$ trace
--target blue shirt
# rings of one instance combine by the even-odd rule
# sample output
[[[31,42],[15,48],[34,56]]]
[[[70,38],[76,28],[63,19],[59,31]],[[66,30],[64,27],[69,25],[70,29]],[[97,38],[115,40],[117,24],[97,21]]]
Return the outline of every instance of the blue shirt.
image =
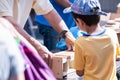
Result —
[[[56,3],[54,0],[50,0],[50,1],[55,9],[56,9],[58,13],[62,18],[65,22],[68,27],[69,28],[75,26],[75,22],[74,21],[71,13],[64,14],[63,12],[64,8]],[[36,22],[47,26],[51,26],[46,20],[44,17],[45,16],[39,15],[35,15],[35,20]],[[74,0],[68,0],[73,3]]]

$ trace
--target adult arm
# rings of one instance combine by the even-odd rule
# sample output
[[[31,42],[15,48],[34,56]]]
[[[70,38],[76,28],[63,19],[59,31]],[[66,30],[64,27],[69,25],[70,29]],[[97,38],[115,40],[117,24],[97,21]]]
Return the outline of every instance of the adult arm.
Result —
[[[28,41],[30,45],[34,47],[40,55],[44,58],[46,56],[44,55],[51,54],[51,52],[49,52],[47,48],[41,44],[31,36],[23,29],[22,29],[21,25],[18,24],[16,20],[15,22],[14,16],[16,16],[12,13],[14,12],[13,9],[14,5],[12,4],[15,2],[8,0],[0,0],[0,17],[2,17],[6,19],[10,22],[20,35],[21,35]],[[46,11],[47,7],[45,10],[47,14],[48,11]],[[40,4],[42,4],[42,2],[41,3],[42,0],[39,0],[41,2]],[[35,0],[33,1],[39,1],[37,0]],[[42,12],[42,8],[40,8],[41,10]],[[46,2],[45,0],[42,1],[45,1]],[[39,8],[38,6],[37,8]]]
[[[68,48],[68,50],[71,50],[71,46],[75,45],[74,44],[75,39],[67,27],[65,23],[62,19],[58,14],[54,8],[53,10],[52,10],[47,14],[44,15],[44,16],[47,20],[53,27],[56,31],[60,33],[65,30],[69,31],[65,34],[66,36],[66,40]]]
[[[69,31],[65,34],[66,36],[66,40],[68,47],[68,49],[71,49],[71,45],[73,45],[75,40],[75,39],[67,27],[65,23],[62,18],[61,18],[57,12],[53,7],[49,0],[38,0],[33,4],[33,8],[37,14],[38,15],[44,15],[44,16],[47,20],[53,27],[56,31],[60,33],[65,30]]]
[[[68,0],[54,0],[56,3],[65,8],[71,6],[72,3]]]
[[[41,42],[39,42],[31,36],[18,24],[13,18],[14,17],[8,16],[4,16],[2,17],[6,19],[11,23],[12,23],[13,26],[18,32],[19,33],[33,46],[41,56],[41,57],[45,59],[46,62],[47,58],[46,57],[51,55],[47,55],[52,53],[46,48],[46,47],[41,44],[39,43]]]
[[[54,0],[57,4],[64,8],[71,6],[72,3],[68,0]],[[70,40],[70,38],[66,38],[66,39],[68,50],[75,50],[73,48],[75,47],[71,47],[71,45],[74,46],[74,38],[72,41],[72,37]],[[70,35],[70,34],[69,33],[69,35]]]

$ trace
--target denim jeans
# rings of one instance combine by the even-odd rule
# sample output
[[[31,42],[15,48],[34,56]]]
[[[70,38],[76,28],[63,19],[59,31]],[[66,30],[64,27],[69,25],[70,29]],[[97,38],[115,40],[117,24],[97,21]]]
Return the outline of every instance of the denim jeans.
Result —
[[[57,49],[56,46],[57,41],[58,42],[59,33],[54,30],[51,26],[41,25],[43,24],[35,23],[38,25],[39,31],[39,32],[43,37],[44,44],[50,51],[53,50]]]

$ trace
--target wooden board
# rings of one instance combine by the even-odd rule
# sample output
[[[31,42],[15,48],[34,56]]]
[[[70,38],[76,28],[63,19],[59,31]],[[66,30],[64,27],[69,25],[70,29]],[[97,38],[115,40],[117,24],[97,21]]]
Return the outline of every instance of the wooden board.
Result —
[[[54,55],[52,62],[52,67],[51,68],[54,74],[57,79],[61,79],[68,74],[68,70],[69,70],[71,63],[70,65],[70,61],[74,60],[73,59],[74,52],[68,51],[63,51],[55,53],[55,57]]]

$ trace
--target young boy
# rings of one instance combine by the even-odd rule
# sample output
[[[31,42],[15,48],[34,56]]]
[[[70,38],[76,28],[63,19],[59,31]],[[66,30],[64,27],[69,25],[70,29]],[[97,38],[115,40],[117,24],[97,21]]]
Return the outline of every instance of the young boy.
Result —
[[[84,31],[83,34],[83,36],[78,37],[75,42],[75,44],[74,67],[76,70],[77,75],[82,76],[83,76],[83,80],[117,80],[116,75],[116,64],[115,66],[116,58],[116,53],[119,54],[119,45],[117,36],[115,31],[104,27],[99,26],[100,16],[101,15],[107,15],[105,12],[101,11],[101,9],[100,4],[98,0],[75,0],[71,7],[65,9],[64,12],[65,13],[72,12],[72,13],[77,25],[80,29],[80,30]]]

